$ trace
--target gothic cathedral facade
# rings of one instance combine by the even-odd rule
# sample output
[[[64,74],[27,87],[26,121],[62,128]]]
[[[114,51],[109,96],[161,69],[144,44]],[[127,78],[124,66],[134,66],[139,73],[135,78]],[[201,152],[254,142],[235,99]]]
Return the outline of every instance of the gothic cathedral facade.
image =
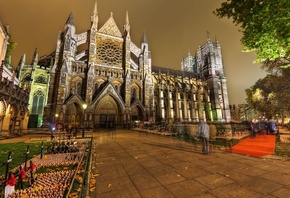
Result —
[[[39,125],[61,122],[70,127],[87,127],[94,128],[99,127],[122,126],[129,127],[135,120],[150,123],[197,122],[201,119],[230,122],[230,115],[226,81],[224,74],[221,51],[221,47],[217,41],[213,42],[208,38],[207,43],[199,47],[195,56],[190,54],[181,60],[181,70],[178,71],[171,69],[157,67],[152,65],[151,54],[145,32],[143,33],[140,44],[136,45],[130,38],[130,26],[128,13],[126,13],[124,26],[122,32],[117,26],[112,14],[106,22],[100,28],[96,3],[91,18],[91,27],[87,32],[77,33],[72,12],[67,20],[63,31],[59,33],[55,52],[38,60],[37,50],[35,53],[32,65],[20,64],[22,78],[26,77],[29,81],[36,82],[31,86],[30,107],[31,116],[37,113]],[[85,45],[85,51],[78,50]]]

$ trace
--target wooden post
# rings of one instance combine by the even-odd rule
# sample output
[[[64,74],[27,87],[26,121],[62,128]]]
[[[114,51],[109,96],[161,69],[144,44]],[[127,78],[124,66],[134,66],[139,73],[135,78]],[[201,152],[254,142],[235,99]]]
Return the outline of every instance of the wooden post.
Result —
[[[9,165],[12,160],[11,151],[9,151],[7,161],[3,162],[4,165],[6,162],[6,167],[5,180],[7,180],[8,179]]]
[[[25,170],[27,170],[27,162],[28,156],[30,152],[29,148],[29,144],[27,147],[27,149],[25,155],[25,168],[24,166]]]

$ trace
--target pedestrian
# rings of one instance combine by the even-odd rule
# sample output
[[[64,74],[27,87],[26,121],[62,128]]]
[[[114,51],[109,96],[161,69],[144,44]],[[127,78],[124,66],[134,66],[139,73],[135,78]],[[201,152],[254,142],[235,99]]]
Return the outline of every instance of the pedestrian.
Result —
[[[5,193],[4,198],[6,198],[14,192],[15,190],[16,179],[12,172],[10,172],[9,175],[9,177],[5,184]]]
[[[23,181],[25,178],[26,171],[25,170],[22,166],[23,165],[20,165],[18,177],[18,188],[23,189],[24,189],[23,186]]]
[[[268,126],[270,134],[276,134],[277,132],[276,122],[272,119],[274,118],[271,118],[268,123]]]
[[[72,131],[68,130],[67,135],[68,140],[70,140],[71,136],[71,132]]]
[[[51,135],[51,141],[55,140],[54,139],[54,134],[52,130]]]
[[[198,128],[198,134],[197,134],[202,144],[202,153],[206,155],[210,154],[209,153],[209,133],[210,133],[209,129],[209,125],[203,120],[202,119],[199,123]]]
[[[250,124],[251,136],[252,138],[256,137],[257,128],[257,124],[255,119],[253,119]]]

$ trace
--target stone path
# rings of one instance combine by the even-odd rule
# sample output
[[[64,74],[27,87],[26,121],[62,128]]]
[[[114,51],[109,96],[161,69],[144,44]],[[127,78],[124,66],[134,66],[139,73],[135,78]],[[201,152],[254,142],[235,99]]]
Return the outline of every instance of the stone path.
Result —
[[[249,197],[253,198],[258,197],[271,197],[288,198],[290,193],[290,162],[277,159],[266,158],[258,158],[235,154],[230,153],[218,150],[214,150],[210,155],[202,155],[200,145],[174,139],[170,137],[162,136],[140,132],[124,130],[118,130],[113,133],[110,131],[97,131],[94,135],[93,152],[91,168],[91,176],[96,182],[89,193],[89,197],[106,198],[118,197],[127,198],[145,198],[149,197],[164,198],[174,197],[178,198],[205,197],[242,198]]]
[[[88,197],[95,198],[110,198],[114,197],[129,198],[145,198],[150,197],[163,198],[168,198],[172,197],[181,198],[201,197],[242,198],[248,197],[253,198],[259,197],[274,198],[288,198],[290,193],[290,162],[273,156],[266,156],[269,158],[258,158],[225,152],[217,149],[213,151],[210,155],[202,155],[200,145],[178,140],[171,137],[126,130],[106,131],[108,130],[98,130],[91,135],[94,137],[91,169],[91,176],[95,181],[90,191],[88,191]],[[1,140],[0,143],[26,141],[32,138],[49,138],[49,134],[43,134],[41,135],[28,135],[11,139]]]

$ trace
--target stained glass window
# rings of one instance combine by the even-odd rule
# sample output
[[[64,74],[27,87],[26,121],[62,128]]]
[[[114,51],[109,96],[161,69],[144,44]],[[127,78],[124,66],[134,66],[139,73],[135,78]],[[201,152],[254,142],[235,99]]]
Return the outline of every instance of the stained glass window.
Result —
[[[98,43],[97,52],[97,58],[98,62],[107,65],[116,65],[121,66],[122,60],[122,51],[121,44],[109,40],[107,41],[106,41]]]
[[[33,97],[32,110],[32,114],[41,114],[43,113],[44,101],[44,93],[43,95],[42,91],[38,90],[34,93]]]

